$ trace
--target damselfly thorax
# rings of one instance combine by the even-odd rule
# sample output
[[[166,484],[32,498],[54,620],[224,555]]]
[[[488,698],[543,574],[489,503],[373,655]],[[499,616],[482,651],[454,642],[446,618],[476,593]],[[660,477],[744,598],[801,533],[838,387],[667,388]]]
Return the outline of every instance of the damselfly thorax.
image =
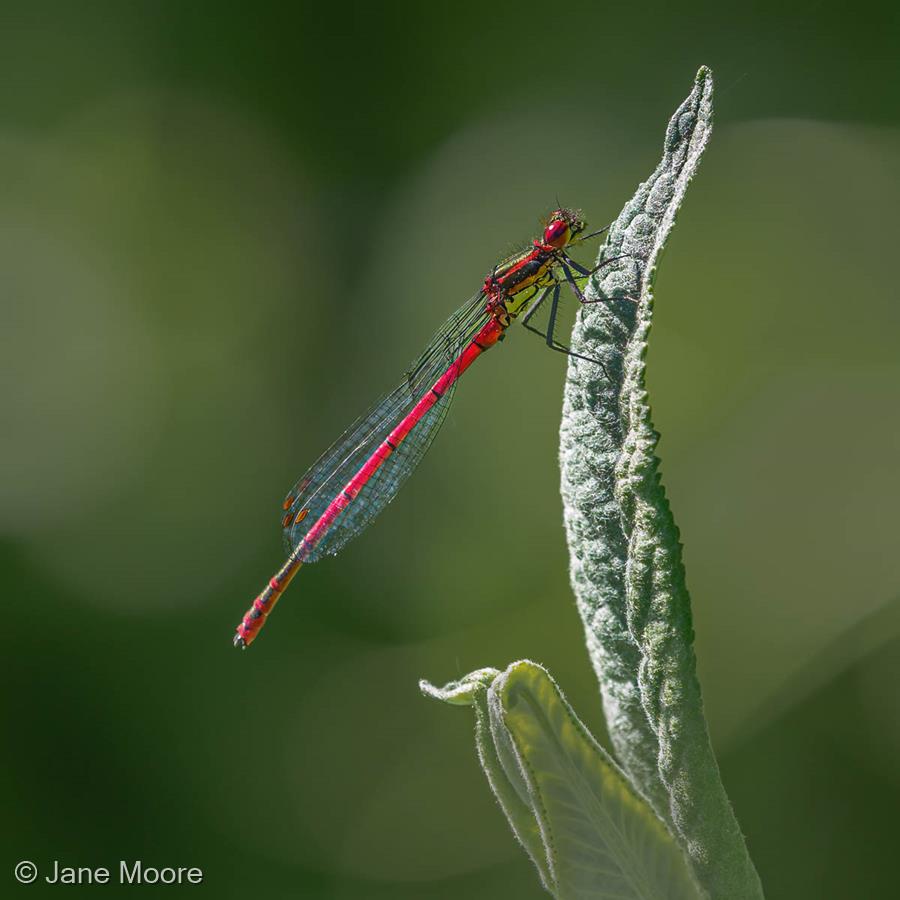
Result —
[[[527,307],[540,290],[549,288],[557,282],[554,271],[567,259],[563,253],[564,249],[575,236],[584,229],[584,222],[575,214],[561,209],[552,217],[540,239],[533,241],[532,249],[518,254],[500,263],[485,280],[483,290],[487,298],[487,310],[503,321],[505,326]]]

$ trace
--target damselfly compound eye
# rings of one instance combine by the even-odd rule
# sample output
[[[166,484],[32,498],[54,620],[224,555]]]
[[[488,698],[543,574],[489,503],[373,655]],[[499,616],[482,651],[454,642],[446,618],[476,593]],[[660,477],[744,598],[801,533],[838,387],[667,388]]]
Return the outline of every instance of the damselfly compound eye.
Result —
[[[554,218],[548,225],[544,233],[544,243],[558,249],[563,247],[568,241],[570,237],[570,227],[569,223],[566,219]]]

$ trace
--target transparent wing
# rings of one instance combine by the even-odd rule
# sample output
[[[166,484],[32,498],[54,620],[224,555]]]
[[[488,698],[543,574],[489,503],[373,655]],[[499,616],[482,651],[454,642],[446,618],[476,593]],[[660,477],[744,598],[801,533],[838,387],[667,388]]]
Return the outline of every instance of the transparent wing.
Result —
[[[484,294],[478,293],[451,316],[435,334],[421,355],[410,366],[399,385],[374,404],[330,447],[297,482],[288,494],[283,505],[285,513],[282,523],[286,549],[291,552],[340,491],[421,397],[447,369],[487,320]],[[443,422],[453,397],[455,383],[428,411],[406,438],[373,475],[354,500],[338,517],[306,561],[313,562],[328,554],[335,554],[364,529],[394,497],[401,486],[420,462]]]
[[[419,464],[440,428],[449,409],[455,389],[455,383],[423,417],[415,428],[373,475],[360,492],[356,499],[343,511],[332,527],[320,541],[309,560],[313,561],[327,554],[335,555],[356,536],[366,529],[373,520],[393,499],[402,485]]]

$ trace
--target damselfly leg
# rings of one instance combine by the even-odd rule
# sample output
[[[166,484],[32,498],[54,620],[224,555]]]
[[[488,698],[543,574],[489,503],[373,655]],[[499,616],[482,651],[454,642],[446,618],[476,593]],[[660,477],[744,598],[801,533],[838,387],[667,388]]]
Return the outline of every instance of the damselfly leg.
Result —
[[[609,373],[602,361],[574,352],[566,345],[556,339],[555,334],[561,291],[561,284],[555,280],[551,285],[547,286],[529,308],[521,320],[525,328],[543,338],[549,349],[598,365],[606,377],[611,380]],[[530,324],[530,320],[550,295],[552,295],[550,310],[546,330],[539,329]]]

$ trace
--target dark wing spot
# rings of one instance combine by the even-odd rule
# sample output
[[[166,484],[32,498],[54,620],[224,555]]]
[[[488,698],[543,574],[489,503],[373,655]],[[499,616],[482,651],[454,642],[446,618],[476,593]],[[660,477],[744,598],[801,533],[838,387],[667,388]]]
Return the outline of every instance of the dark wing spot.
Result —
[[[287,511],[294,503],[295,498],[293,494],[289,494],[286,498],[283,503],[283,510]]]
[[[299,511],[293,521],[293,524],[299,524],[306,517],[309,512],[309,508],[308,507]]]
[[[282,528],[286,528],[291,524],[292,516],[290,512],[285,514],[282,520]]]

